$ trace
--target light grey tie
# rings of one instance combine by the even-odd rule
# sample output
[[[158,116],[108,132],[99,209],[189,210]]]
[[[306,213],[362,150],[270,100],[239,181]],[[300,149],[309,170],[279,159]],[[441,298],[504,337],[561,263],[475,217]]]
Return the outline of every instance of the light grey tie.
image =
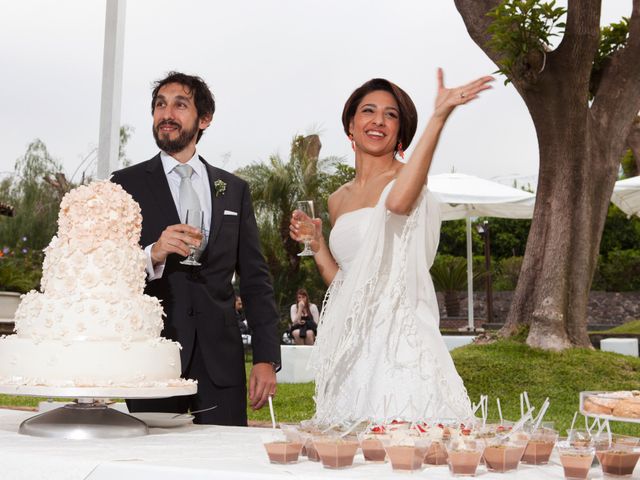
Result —
[[[186,214],[187,210],[201,210],[200,200],[192,184],[191,177],[193,173],[193,169],[190,165],[182,164],[176,166],[174,169],[181,178],[179,189],[179,213],[181,222],[186,222]]]

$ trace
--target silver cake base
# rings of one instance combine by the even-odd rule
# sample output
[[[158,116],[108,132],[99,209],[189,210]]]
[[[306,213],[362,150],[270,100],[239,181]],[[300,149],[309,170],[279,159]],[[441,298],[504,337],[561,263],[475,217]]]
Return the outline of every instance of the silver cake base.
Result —
[[[176,386],[140,387],[59,387],[0,384],[0,394],[19,395],[53,398],[78,398],[77,402],[29,418],[20,424],[19,433],[25,435],[72,439],[119,438],[140,436],[148,434],[148,427],[146,423],[132,416],[108,407],[105,401],[111,398],[128,398],[133,399],[156,398],[189,395],[197,393],[197,384],[193,382],[185,382]]]
[[[19,428],[19,434],[43,437],[72,439],[76,440],[102,438],[120,438],[142,436],[148,434],[148,427],[144,422],[132,416],[110,408],[105,403],[92,401],[91,403],[73,403],[32,417],[22,422]]]

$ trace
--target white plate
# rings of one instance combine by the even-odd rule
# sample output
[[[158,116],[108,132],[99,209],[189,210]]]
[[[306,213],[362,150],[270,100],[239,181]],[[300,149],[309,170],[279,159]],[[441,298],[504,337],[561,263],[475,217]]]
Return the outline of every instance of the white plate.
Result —
[[[149,427],[168,428],[172,428],[192,424],[194,417],[195,416],[186,414],[173,418],[177,413],[155,412],[137,412],[129,414],[145,422]]]

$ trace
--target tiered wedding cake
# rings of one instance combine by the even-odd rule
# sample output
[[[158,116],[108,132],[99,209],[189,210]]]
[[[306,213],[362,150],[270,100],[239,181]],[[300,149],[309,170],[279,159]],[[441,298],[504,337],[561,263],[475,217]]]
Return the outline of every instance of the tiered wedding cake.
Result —
[[[158,299],[142,294],[145,283],[145,256],[138,243],[141,231],[141,217],[139,205],[119,186],[107,180],[74,189],[63,198],[58,220],[58,233],[46,249],[43,267],[42,292],[32,291],[24,295],[15,317],[16,334],[0,339],[0,384],[61,387],[168,387],[185,385],[188,381],[179,379],[181,368],[178,344],[161,337],[163,310]]]

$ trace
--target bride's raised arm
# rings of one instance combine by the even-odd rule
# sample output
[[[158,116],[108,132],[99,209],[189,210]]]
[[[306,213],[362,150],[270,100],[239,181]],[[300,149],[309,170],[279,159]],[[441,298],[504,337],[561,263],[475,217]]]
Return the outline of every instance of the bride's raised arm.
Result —
[[[413,208],[425,184],[434,153],[443,127],[452,111],[458,106],[465,104],[477,98],[481,91],[491,88],[489,82],[493,81],[493,77],[489,76],[481,77],[467,84],[453,88],[445,88],[443,78],[443,72],[440,67],[437,72],[438,90],[435,102],[435,109],[428,123],[408,161],[401,170],[386,200],[386,208],[390,211],[397,214],[409,214]]]

